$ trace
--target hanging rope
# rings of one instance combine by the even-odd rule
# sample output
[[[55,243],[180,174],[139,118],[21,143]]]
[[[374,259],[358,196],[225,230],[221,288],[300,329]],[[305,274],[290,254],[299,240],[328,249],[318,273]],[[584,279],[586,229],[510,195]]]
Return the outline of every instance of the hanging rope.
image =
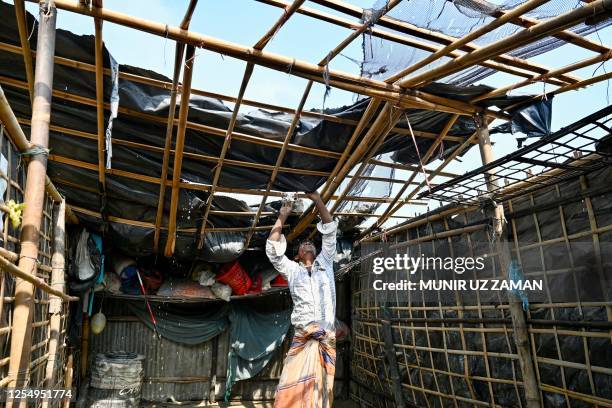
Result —
[[[409,129],[415,148],[419,162],[420,168],[424,176],[425,182],[427,186],[430,193],[431,193],[431,186],[425,169],[416,140],[408,115],[405,112],[405,116]]]

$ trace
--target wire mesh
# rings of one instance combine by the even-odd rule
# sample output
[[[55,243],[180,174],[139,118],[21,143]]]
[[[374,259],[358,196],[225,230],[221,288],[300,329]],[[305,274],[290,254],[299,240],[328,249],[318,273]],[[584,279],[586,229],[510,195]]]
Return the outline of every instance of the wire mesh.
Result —
[[[387,14],[390,18],[438,33],[436,42],[442,46],[447,44],[454,39],[462,37],[480,27],[489,23],[502,14],[523,4],[526,0],[508,0],[495,4],[482,0],[411,0],[402,2]],[[431,52],[373,37],[367,31],[363,37],[363,52],[362,75],[378,79],[384,79],[429,56]],[[542,21],[570,11],[584,5],[580,0],[552,0],[524,14],[524,18]],[[552,50],[566,44],[564,40],[554,37],[547,37],[508,52],[512,57],[529,58]],[[443,79],[442,82],[458,85],[468,85],[496,73],[493,68],[474,66],[460,71]],[[505,24],[473,40],[473,45],[482,47],[523,30],[523,26],[512,24]],[[575,26],[569,31],[585,36],[608,26],[612,23],[611,18],[591,25],[583,23]],[[445,56],[414,72],[419,73],[433,68],[451,59]],[[387,0],[377,0],[371,9],[378,10],[384,8]],[[466,52],[473,48],[468,46],[460,49]],[[395,34],[406,35],[391,29]]]
[[[476,204],[485,199],[491,199],[501,202],[531,191],[588,173],[609,164],[612,159],[610,144],[612,140],[612,106],[609,106],[502,158],[434,187],[429,191],[422,192],[418,197],[453,203]]]

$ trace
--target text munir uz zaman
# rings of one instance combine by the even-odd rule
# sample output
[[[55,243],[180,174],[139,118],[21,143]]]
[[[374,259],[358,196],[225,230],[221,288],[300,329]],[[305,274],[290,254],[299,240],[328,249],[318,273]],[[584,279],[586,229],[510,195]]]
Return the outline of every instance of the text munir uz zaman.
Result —
[[[387,282],[379,279],[373,281],[373,289],[378,290],[480,290],[542,290],[543,284],[542,280],[526,280],[512,281],[504,279],[444,280],[421,280],[415,283],[405,278],[398,282]],[[451,270],[460,275],[469,270],[479,271],[485,269],[484,257],[426,257],[422,255],[418,257],[412,257],[407,254],[396,254],[396,257],[374,257],[372,272],[378,276],[387,270],[406,270],[411,275],[416,274],[418,270]]]

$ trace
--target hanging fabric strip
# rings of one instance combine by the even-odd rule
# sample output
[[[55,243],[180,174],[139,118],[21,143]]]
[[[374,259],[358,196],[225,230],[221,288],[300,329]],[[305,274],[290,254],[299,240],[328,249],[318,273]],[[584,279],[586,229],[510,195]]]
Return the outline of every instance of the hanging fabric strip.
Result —
[[[119,76],[119,65],[109,52],[112,86],[110,100],[110,115],[105,135],[106,155],[106,168],[111,169],[112,149],[112,134],[113,120],[118,116],[119,98],[119,88],[118,84]]]

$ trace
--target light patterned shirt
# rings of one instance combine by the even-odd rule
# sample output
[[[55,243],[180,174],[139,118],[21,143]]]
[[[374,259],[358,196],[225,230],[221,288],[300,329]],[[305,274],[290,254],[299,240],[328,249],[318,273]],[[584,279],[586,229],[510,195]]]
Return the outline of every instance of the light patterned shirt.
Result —
[[[289,287],[293,302],[293,309],[291,317],[292,324],[296,327],[304,327],[313,322],[319,323],[325,330],[334,330],[335,322],[336,298],[333,265],[336,252],[336,237],[337,223],[333,221],[325,224],[321,222],[317,224],[317,228],[322,235],[322,247],[311,268],[311,275],[303,264],[289,260],[285,254],[287,243],[283,234],[278,242],[267,240],[266,247],[266,254],[275,268],[288,282]]]

